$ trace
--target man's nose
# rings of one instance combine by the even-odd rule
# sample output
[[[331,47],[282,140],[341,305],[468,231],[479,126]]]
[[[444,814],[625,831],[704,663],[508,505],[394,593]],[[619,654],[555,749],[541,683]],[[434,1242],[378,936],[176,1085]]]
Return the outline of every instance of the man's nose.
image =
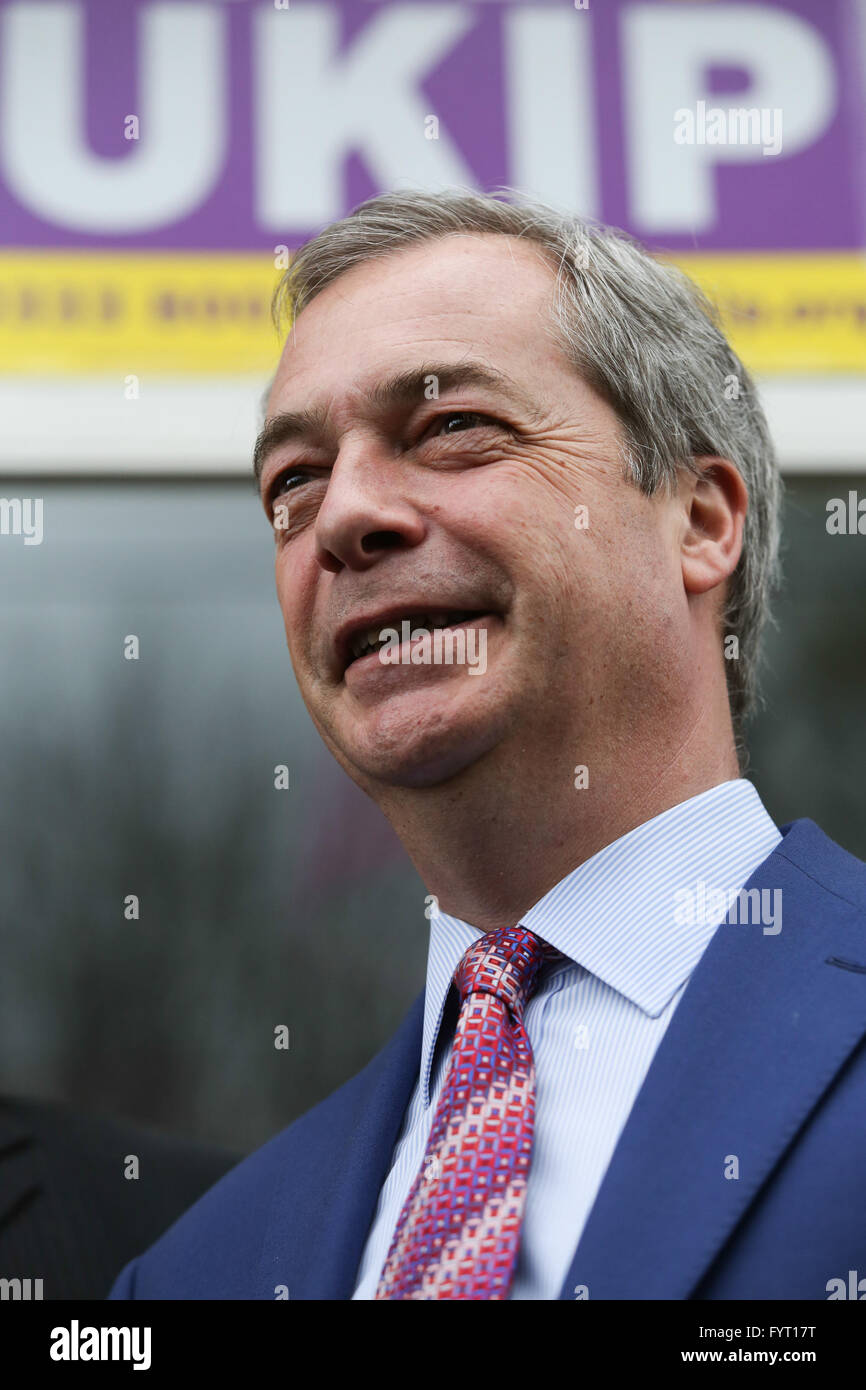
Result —
[[[317,515],[315,529],[317,559],[323,568],[336,573],[344,567],[361,570],[370,568],[384,552],[398,548],[409,548],[420,543],[426,531],[424,520],[406,493],[405,462],[390,455],[382,446],[356,440],[352,445],[344,445],[332,469],[325,497]]]

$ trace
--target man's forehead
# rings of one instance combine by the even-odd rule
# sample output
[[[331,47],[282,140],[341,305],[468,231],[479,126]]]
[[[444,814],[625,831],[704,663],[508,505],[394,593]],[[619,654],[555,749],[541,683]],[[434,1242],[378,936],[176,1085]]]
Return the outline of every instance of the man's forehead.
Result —
[[[336,301],[350,302],[355,294],[367,291],[377,297],[389,282],[406,282],[410,288],[431,285],[439,289],[446,289],[460,279],[463,289],[474,287],[485,273],[495,275],[506,299],[510,288],[500,278],[504,273],[509,276],[511,294],[519,283],[538,282],[553,277],[553,266],[543,248],[538,244],[516,236],[497,233],[453,233],[444,236],[411,242],[374,254],[347,269],[327,286],[311,303],[320,305],[333,295]]]
[[[271,414],[295,381],[305,391],[326,376],[339,357],[342,386],[347,387],[345,370],[353,356],[357,363],[357,391],[364,396],[377,377],[392,371],[412,353],[420,362],[425,355],[457,357],[461,341],[475,354],[484,342],[489,349],[527,348],[534,335],[527,328],[526,303],[551,292],[554,272],[538,250],[510,235],[454,235],[406,247],[355,266],[332,282],[303,309],[288,334],[268,398],[267,414]],[[538,338],[543,331],[544,320],[536,320]]]
[[[386,255],[371,257],[340,275],[311,300],[298,317],[286,340],[287,353],[302,351],[320,328],[362,330],[364,321],[375,321],[380,327],[418,317],[452,315],[507,320],[519,315],[519,305],[553,290],[553,267],[543,259],[539,248],[533,249],[513,236],[451,236],[404,247]]]

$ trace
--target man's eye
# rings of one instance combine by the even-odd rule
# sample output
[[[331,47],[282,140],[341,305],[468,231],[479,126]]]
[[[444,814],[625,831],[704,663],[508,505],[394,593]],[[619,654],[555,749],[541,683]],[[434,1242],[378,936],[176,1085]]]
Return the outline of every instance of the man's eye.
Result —
[[[436,417],[430,427],[430,433],[435,434],[443,432],[442,427],[453,421],[458,421],[458,430],[444,429],[447,434],[462,432],[467,428],[471,429],[481,424],[494,424],[499,423],[488,416],[477,412],[465,411],[451,411]]]
[[[308,479],[309,475],[304,469],[288,469],[275,480],[270,490],[270,496],[272,500],[284,492],[290,490],[299,483]]]
[[[287,470],[276,477],[268,489],[265,501],[266,511],[272,516],[276,505],[290,492],[296,489],[305,482],[309,481],[311,475],[307,470],[299,468]]]

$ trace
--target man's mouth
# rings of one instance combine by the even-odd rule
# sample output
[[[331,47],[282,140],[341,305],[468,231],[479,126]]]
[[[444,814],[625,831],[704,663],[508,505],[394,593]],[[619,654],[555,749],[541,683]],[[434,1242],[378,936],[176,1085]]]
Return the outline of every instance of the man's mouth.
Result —
[[[378,651],[393,638],[394,631],[402,637],[402,623],[407,622],[412,633],[430,634],[434,632],[459,628],[463,624],[492,616],[488,611],[463,609],[457,610],[401,610],[395,609],[368,625],[354,626],[342,636],[339,642],[344,673],[353,664]]]

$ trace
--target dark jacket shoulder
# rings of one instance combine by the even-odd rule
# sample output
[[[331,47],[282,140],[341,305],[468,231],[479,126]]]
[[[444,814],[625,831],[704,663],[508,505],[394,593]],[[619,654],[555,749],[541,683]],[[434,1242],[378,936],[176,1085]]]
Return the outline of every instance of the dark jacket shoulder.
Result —
[[[104,1115],[80,1113],[61,1105],[22,1097],[0,1098],[0,1278],[42,1281],[41,1296],[46,1299],[104,1299],[121,1267],[156,1240],[195,1200],[239,1161],[239,1155],[193,1142],[183,1141]]]

